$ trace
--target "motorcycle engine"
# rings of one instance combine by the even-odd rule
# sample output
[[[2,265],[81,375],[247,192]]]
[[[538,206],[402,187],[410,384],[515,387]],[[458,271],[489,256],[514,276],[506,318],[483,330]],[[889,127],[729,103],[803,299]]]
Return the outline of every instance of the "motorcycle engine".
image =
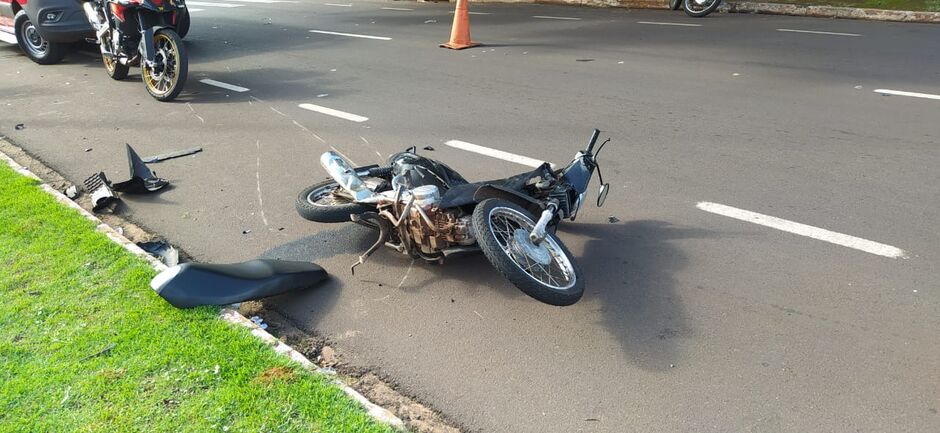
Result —
[[[423,185],[411,190],[414,200],[408,219],[408,228],[412,238],[421,251],[426,254],[432,254],[437,253],[453,245],[470,245],[476,242],[472,232],[470,215],[460,215],[461,211],[456,209],[441,210],[438,205],[440,201],[439,189],[434,185]]]

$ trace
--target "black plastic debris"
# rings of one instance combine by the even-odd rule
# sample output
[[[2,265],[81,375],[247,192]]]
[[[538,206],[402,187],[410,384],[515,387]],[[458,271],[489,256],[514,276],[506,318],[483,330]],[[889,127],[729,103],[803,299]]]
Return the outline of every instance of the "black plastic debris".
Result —
[[[434,151],[435,149],[435,148],[429,145],[427,146],[426,146],[422,149],[429,151]]]
[[[611,223],[616,223],[620,221],[619,218],[618,218],[614,216],[608,216],[608,222]]]
[[[162,297],[177,308],[189,308],[204,305],[225,305],[263,298],[301,289],[310,288],[327,279],[328,275],[319,265],[307,262],[259,259],[246,262],[233,264],[219,264],[187,263],[172,267],[158,274],[151,282],[151,287]]]
[[[157,163],[169,159],[190,155],[203,151],[201,147],[194,147],[186,149],[164,153],[144,158],[143,159],[143,163]]]
[[[21,123],[15,125],[15,130],[21,130],[25,128],[25,125]]]
[[[143,193],[154,192],[164,187],[170,183],[167,180],[157,177],[155,173],[151,170],[131,147],[128,143],[126,146],[131,179],[127,181],[116,183],[113,186],[115,190],[128,193]]]
[[[159,259],[167,266],[175,266],[179,264],[179,254],[176,249],[166,242],[162,241],[153,241],[151,242],[142,242],[136,243],[139,247],[149,254]]]
[[[103,172],[99,172],[85,179],[83,183],[85,191],[91,195],[91,201],[94,212],[99,212],[114,202],[118,200],[111,188],[110,183]]]

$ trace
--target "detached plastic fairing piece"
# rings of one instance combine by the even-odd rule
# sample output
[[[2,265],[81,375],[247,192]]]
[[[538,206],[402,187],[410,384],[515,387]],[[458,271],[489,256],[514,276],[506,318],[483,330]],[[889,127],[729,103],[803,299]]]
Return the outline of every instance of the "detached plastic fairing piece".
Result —
[[[89,177],[83,181],[83,185],[87,193],[91,195],[91,199],[93,211],[98,212],[118,200],[111,188],[110,183],[103,172],[99,172]]]
[[[319,266],[309,262],[258,259],[234,264],[217,264],[187,263],[172,267],[158,274],[151,282],[151,287],[162,297],[177,308],[188,308],[205,305],[225,305],[272,296],[295,290],[312,287],[328,278],[328,274]]]
[[[130,193],[143,193],[154,192],[164,187],[170,183],[167,180],[157,177],[155,173],[149,168],[129,144],[125,144],[128,158],[129,170],[131,179],[123,182],[115,183],[113,186],[115,190]]]

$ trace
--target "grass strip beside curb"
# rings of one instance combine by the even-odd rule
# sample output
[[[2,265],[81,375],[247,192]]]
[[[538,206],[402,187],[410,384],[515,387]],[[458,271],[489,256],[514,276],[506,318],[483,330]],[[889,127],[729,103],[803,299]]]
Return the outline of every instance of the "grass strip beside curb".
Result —
[[[84,432],[96,431],[187,432],[237,431],[306,432],[393,432],[392,428],[376,422],[327,378],[307,371],[279,355],[249,333],[218,318],[219,308],[174,310],[147,286],[155,271],[145,262],[94,230],[94,224],[38,188],[38,181],[21,176],[4,164],[0,166],[0,384],[0,432],[43,431]]]

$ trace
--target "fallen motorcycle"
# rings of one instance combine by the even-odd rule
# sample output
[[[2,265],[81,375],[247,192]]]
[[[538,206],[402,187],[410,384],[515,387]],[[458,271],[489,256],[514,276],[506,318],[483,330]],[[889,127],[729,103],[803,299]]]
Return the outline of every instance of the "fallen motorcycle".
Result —
[[[585,199],[587,187],[596,169],[601,184],[596,204],[602,207],[610,186],[603,181],[597,158],[609,138],[594,150],[600,131],[595,129],[586,149],[578,152],[572,162],[562,169],[555,170],[547,162],[533,170],[503,179],[471,183],[445,164],[416,154],[415,147],[391,156],[387,165],[352,168],[344,158],[335,152],[325,152],[319,160],[332,179],[307,187],[297,198],[296,209],[303,218],[316,222],[335,223],[351,221],[380,231],[378,239],[352,266],[352,271],[383,245],[417,259],[438,263],[457,253],[481,251],[497,270],[523,292],[542,302],[562,306],[576,303],[583,296],[584,284],[582,274],[571,254],[554,232],[562,219],[574,220]]]
[[[188,59],[179,32],[185,34],[189,28],[189,16],[183,1],[173,0],[94,0],[83,3],[83,9],[95,32],[107,73],[113,80],[123,80],[128,74],[130,67],[140,65],[142,80],[151,96],[160,101],[171,101],[183,90],[188,72]]]

